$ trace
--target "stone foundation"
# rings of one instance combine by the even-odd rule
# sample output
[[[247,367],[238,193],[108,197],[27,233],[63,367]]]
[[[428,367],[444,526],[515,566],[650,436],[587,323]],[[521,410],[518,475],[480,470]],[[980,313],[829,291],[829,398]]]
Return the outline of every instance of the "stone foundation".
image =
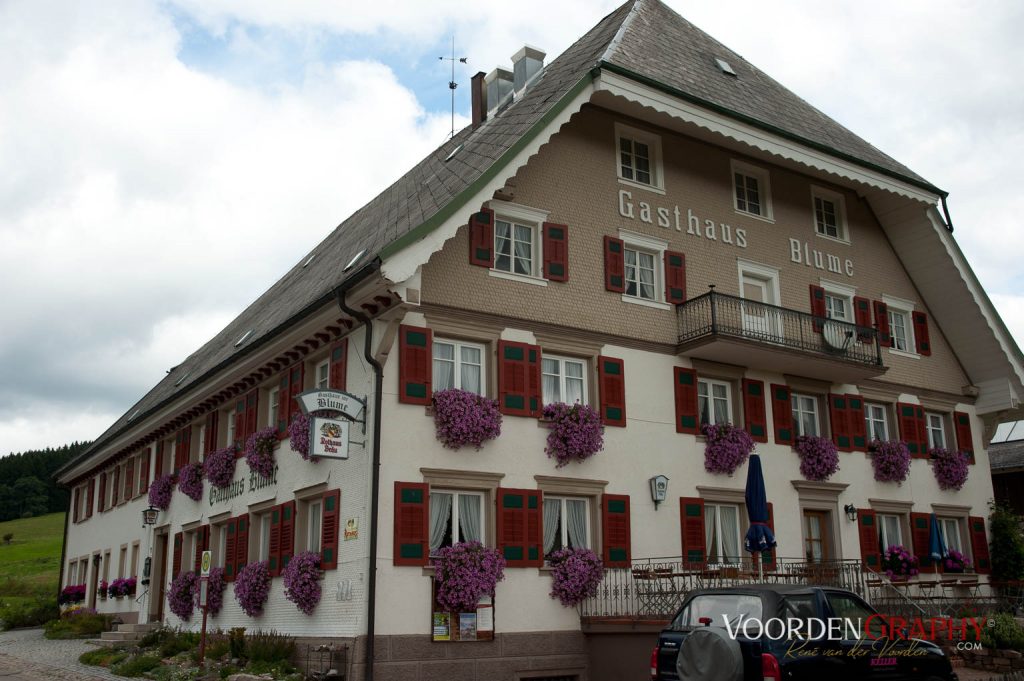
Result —
[[[1024,670],[1024,655],[1020,652],[1013,650],[984,650],[966,651],[960,651],[968,667],[1001,673],[1020,670]]]

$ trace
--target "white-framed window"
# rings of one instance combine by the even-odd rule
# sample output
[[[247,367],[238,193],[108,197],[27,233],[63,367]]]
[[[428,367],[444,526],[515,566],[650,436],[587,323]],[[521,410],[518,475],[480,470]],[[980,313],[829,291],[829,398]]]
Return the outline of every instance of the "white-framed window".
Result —
[[[738,280],[740,296],[745,301],[741,306],[741,316],[744,334],[762,339],[775,339],[781,336],[782,330],[780,316],[772,306],[779,306],[781,298],[780,275],[778,268],[743,259],[738,259]]]
[[[231,446],[235,440],[235,419],[234,408],[227,410],[227,416],[226,420],[227,422],[225,446]]]
[[[258,539],[256,561],[262,561],[269,560],[270,554],[270,543],[272,523],[271,512],[267,512],[259,516],[258,531]]]
[[[903,352],[916,355],[916,347],[911,320],[914,304],[910,301],[886,295],[883,295],[883,302],[887,305],[890,331],[892,342],[891,351]]]
[[[661,139],[658,135],[622,124],[615,123],[617,163],[617,171],[620,181],[630,185],[664,191]]]
[[[811,395],[792,393],[791,397],[793,425],[797,436],[821,436],[820,423],[818,412],[818,399]]]
[[[945,427],[944,426],[945,420],[943,414],[932,412],[925,412],[927,436],[929,449],[946,447]]]
[[[961,537],[961,519],[953,517],[938,517],[939,526],[946,545],[947,550],[955,550],[966,556],[967,554],[964,549],[964,544]]]
[[[315,380],[315,387],[321,390],[329,388],[330,368],[330,364],[329,359],[326,359],[316,364],[314,372]]]
[[[731,163],[733,186],[734,207],[736,211],[769,220],[773,220],[773,215],[769,171],[734,159]]]
[[[850,241],[846,222],[845,207],[845,202],[842,194],[820,187],[812,186],[811,190],[812,196],[812,209],[816,233],[821,236],[845,242]]]
[[[864,403],[864,410],[866,425],[866,434],[869,441],[872,440],[887,441],[889,439],[888,418],[888,411],[885,405],[873,403]]]
[[[738,562],[741,556],[740,549],[740,506],[733,504],[713,504],[705,503],[705,535],[707,554],[707,560],[709,564]]]
[[[856,289],[847,285],[832,281],[821,279],[820,284],[825,291],[826,317],[853,324],[855,319],[853,304],[853,299],[856,294]]]
[[[879,527],[879,545],[882,552],[892,546],[903,545],[902,534],[902,521],[901,516],[894,514],[878,514],[877,516]]]
[[[433,387],[434,391],[456,388],[484,395],[484,359],[487,352],[482,344],[435,338],[432,345],[433,361]]]
[[[459,542],[472,541],[485,542],[484,521],[484,493],[479,491],[437,490],[431,489],[429,498],[430,519],[430,530],[429,539],[431,555],[441,548],[447,547]]]
[[[731,402],[731,385],[727,381],[699,378],[697,386],[698,392],[698,408],[701,424],[719,425],[733,422]]]
[[[580,497],[545,496],[543,502],[543,529],[544,555],[548,556],[555,551],[566,548],[591,548],[589,499]]]
[[[494,264],[491,270],[493,276],[514,279],[545,286],[548,281],[542,278],[542,250],[541,225],[547,220],[548,212],[530,207],[503,201],[493,201],[489,206],[495,211],[494,230]]]
[[[319,499],[315,499],[306,504],[306,550],[315,553],[320,553],[320,542],[322,530],[324,514],[324,507],[323,500]]]
[[[584,405],[588,403],[587,378],[587,360],[544,354],[542,358],[542,395],[544,404],[551,404],[557,402],[563,402],[567,404],[579,403]]]
[[[664,255],[669,246],[667,241],[625,230],[619,230],[619,237],[624,243],[625,291],[622,295],[622,301],[665,309],[672,308],[665,301],[665,288]]]
[[[273,426],[277,426],[277,418],[280,399],[280,388],[273,388],[269,390],[267,404],[268,411],[267,422],[268,425]]]
[[[227,552],[227,548],[228,524],[220,524],[212,527],[211,531],[215,532],[216,541],[211,545],[215,546],[214,564],[219,567],[225,568]]]

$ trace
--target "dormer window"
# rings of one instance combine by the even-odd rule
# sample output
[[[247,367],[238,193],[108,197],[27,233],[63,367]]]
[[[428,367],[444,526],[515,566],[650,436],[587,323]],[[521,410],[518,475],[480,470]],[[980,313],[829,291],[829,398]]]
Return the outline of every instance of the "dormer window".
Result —
[[[662,193],[664,188],[660,136],[618,123],[615,125],[618,175],[621,182],[642,188],[653,189]]]

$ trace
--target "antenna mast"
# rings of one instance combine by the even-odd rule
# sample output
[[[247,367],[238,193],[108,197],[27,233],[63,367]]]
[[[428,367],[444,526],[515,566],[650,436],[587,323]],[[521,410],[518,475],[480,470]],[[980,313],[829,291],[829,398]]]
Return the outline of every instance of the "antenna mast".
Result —
[[[455,58],[455,50],[454,35],[452,38],[451,57],[439,57],[439,60],[447,60],[451,62],[451,79],[449,82],[449,88],[451,92],[451,128],[450,137],[454,137],[455,90],[458,86],[455,80],[455,75],[454,70],[456,61],[465,64],[467,63],[467,57]]]

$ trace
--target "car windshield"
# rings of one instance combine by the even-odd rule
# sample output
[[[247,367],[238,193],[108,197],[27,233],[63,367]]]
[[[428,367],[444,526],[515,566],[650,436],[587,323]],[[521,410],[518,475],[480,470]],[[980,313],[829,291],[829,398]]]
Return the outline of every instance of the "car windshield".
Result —
[[[886,635],[884,621],[880,618],[869,619],[876,612],[858,598],[850,594],[834,592],[826,592],[826,597],[833,612],[833,616],[847,621],[847,625],[843,627],[844,632],[857,631],[863,638],[865,631],[865,625],[870,626],[870,633],[876,638]]]
[[[746,594],[705,594],[694,597],[679,613],[671,625],[673,629],[698,626],[701,618],[710,618],[713,626],[724,626],[726,618],[729,622],[737,622],[741,618],[760,618],[762,614],[762,603],[759,596]]]

